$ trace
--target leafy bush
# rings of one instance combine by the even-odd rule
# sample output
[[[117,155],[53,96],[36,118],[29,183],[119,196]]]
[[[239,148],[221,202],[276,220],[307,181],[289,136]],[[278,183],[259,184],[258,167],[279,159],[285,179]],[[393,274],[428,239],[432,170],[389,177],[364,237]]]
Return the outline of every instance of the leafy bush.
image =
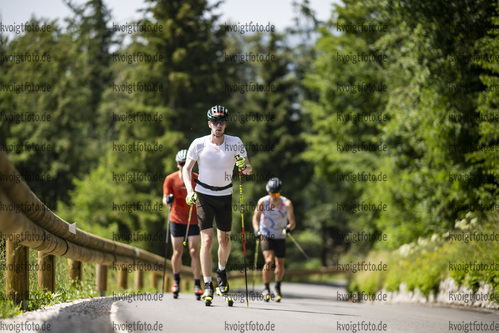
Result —
[[[495,269],[499,262],[499,242],[484,239],[483,235],[491,236],[499,227],[499,219],[490,220],[482,226],[478,225],[477,219],[469,212],[464,219],[456,221],[454,230],[441,235],[435,234],[430,238],[421,238],[416,242],[406,244],[391,252],[371,251],[364,260],[371,262],[386,260],[388,267],[387,271],[375,272],[362,272],[349,275],[349,289],[352,291],[373,293],[383,289],[390,291],[398,291],[401,283],[406,283],[408,291],[414,291],[417,287],[426,297],[432,292],[438,292],[439,283],[448,277],[453,278],[457,284],[477,291],[481,282],[490,284],[494,290],[499,290],[499,272]]]

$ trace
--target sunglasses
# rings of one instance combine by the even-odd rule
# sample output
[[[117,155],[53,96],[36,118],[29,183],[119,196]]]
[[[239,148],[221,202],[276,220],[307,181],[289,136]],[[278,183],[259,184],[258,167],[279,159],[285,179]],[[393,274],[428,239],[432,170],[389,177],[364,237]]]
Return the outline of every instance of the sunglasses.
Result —
[[[214,125],[222,125],[220,126],[226,125],[227,121],[226,123],[226,120],[211,120],[210,122]]]
[[[270,196],[275,197],[277,197],[281,194],[279,193],[270,193],[269,192]]]
[[[182,162],[178,162],[179,165],[183,167],[184,166],[186,162],[184,161]]]

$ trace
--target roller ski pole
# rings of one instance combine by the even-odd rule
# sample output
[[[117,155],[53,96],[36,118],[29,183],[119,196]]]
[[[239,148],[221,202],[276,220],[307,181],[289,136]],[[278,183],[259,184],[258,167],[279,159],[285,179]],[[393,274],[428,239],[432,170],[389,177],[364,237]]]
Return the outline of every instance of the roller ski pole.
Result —
[[[188,235],[188,234],[191,218],[193,205],[190,206],[190,207],[188,219],[188,222],[186,230],[185,238],[183,242],[183,246],[187,245],[186,244],[187,239]]]
[[[253,294],[255,291],[255,279],[257,267],[258,255],[259,246],[260,240],[260,236],[258,236],[256,240],[256,245],[254,261],[253,274],[252,288]]]
[[[169,206],[167,222],[166,241],[165,258],[164,262],[163,277],[163,291],[164,293],[166,289],[165,286],[165,281],[166,267],[166,263],[168,255],[169,249],[169,230],[170,218],[170,214],[172,207],[172,203],[170,203]]]
[[[240,199],[241,215],[242,226],[243,244],[244,267],[245,277],[246,294],[247,308],[249,305],[248,287],[247,280],[247,274],[246,255],[245,237],[244,222],[244,216],[243,211],[244,213],[243,207],[244,209],[243,201],[242,180],[242,172],[241,168],[238,168],[239,174]]]
[[[287,233],[286,233],[295,244],[302,254],[308,259],[310,259],[310,257],[309,257],[298,243],[291,234]]]

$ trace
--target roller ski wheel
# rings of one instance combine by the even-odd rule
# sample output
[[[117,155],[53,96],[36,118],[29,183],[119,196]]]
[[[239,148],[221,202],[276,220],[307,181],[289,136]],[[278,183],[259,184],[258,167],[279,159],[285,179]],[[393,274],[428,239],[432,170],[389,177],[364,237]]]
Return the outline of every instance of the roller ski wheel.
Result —
[[[217,295],[222,296],[225,300],[230,308],[231,307],[232,307],[234,302],[230,295],[226,292],[222,292],[218,286],[216,289],[216,291]]]
[[[213,286],[213,285],[210,281],[209,283],[205,283],[205,288],[203,293],[201,297],[205,302],[205,306],[210,306],[212,302],[213,298],[213,291],[214,293]]]
[[[173,293],[173,298],[176,299],[178,298],[179,290],[180,281],[179,280],[176,284],[175,280],[172,284],[171,289],[172,295]]]

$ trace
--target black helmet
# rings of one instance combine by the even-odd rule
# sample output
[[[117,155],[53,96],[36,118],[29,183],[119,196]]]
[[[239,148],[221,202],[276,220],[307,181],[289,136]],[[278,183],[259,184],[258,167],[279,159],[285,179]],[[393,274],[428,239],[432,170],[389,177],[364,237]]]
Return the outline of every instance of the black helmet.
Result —
[[[222,106],[220,105],[216,105],[218,106],[214,106],[208,110],[207,114],[208,120],[227,120],[228,118],[228,110]]]
[[[269,180],[266,186],[266,188],[267,192],[272,193],[280,193],[280,192],[282,185],[281,181],[277,178],[275,177]]]

